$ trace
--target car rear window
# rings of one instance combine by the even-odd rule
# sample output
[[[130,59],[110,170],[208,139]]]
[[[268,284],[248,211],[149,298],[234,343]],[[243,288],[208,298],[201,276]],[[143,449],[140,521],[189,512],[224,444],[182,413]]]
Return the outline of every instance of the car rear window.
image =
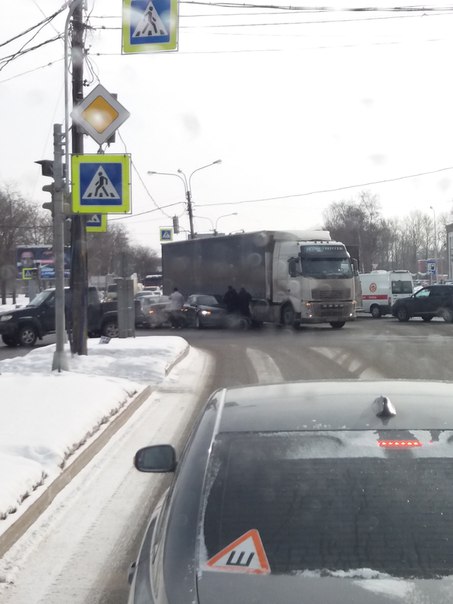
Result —
[[[453,574],[453,431],[377,431],[220,434],[215,442],[206,481],[206,495],[202,521],[202,566],[252,529],[258,532],[272,573],[281,574],[315,571],[329,574],[360,569],[369,569],[395,576],[429,578]]]

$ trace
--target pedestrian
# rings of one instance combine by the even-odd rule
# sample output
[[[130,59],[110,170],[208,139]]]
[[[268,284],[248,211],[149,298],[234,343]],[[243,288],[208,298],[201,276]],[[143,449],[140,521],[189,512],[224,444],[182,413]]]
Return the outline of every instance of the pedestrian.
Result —
[[[172,328],[177,328],[182,327],[183,322],[182,320],[181,311],[185,301],[183,295],[179,291],[176,286],[173,291],[169,297],[170,303],[169,305],[170,321]]]
[[[226,292],[223,297],[223,301],[225,305],[228,314],[233,314],[239,311],[239,303],[238,294],[236,290],[235,290],[233,286],[229,285]]]
[[[241,315],[247,317],[251,316],[250,308],[250,304],[252,300],[251,294],[242,286],[238,293],[238,308]]]

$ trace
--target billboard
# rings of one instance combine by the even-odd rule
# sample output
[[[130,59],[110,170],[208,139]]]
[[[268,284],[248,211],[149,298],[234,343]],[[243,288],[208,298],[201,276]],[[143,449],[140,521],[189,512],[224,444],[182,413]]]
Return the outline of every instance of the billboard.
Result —
[[[41,279],[46,280],[55,278],[54,256],[52,245],[25,245],[16,247],[16,256],[17,278],[22,280],[24,272],[23,269],[37,269],[37,276]],[[64,259],[65,277],[69,277],[71,255],[70,251],[70,247],[65,247]]]

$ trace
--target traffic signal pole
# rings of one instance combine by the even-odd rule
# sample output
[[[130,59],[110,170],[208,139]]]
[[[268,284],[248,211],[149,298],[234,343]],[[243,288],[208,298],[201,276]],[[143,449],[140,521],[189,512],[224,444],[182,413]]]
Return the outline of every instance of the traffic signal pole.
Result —
[[[72,354],[87,355],[87,333],[88,329],[87,312],[87,302],[88,280],[86,221],[84,214],[72,215],[71,228],[71,275],[70,279],[71,295],[71,310],[72,322],[69,330]],[[83,38],[84,30],[82,1],[73,3],[72,24],[72,103],[75,108],[83,99],[83,72],[84,50]],[[72,128],[72,154],[83,154],[83,134],[73,121]]]
[[[65,339],[65,301],[64,278],[64,223],[65,219],[64,208],[64,190],[63,165],[62,126],[54,123],[53,134],[54,154],[53,169],[54,187],[52,195],[53,215],[53,243],[55,274],[55,305],[56,349],[53,357],[52,370],[56,370],[60,372],[68,369],[66,357],[64,351]]]

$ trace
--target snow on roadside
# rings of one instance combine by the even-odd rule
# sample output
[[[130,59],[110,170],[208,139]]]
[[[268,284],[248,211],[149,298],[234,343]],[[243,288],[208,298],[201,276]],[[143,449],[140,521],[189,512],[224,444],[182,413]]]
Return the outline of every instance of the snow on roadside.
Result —
[[[104,345],[90,339],[88,346],[89,356],[68,358],[69,371],[60,373],[50,371],[55,345],[34,349],[26,356],[0,361],[0,474],[2,478],[0,490],[0,534],[11,524],[13,515],[19,507],[37,488],[50,482],[61,472],[70,456],[115,415],[147,384],[156,385],[163,380],[172,364],[188,350],[188,343],[180,337],[142,337],[144,338],[115,339]]]

